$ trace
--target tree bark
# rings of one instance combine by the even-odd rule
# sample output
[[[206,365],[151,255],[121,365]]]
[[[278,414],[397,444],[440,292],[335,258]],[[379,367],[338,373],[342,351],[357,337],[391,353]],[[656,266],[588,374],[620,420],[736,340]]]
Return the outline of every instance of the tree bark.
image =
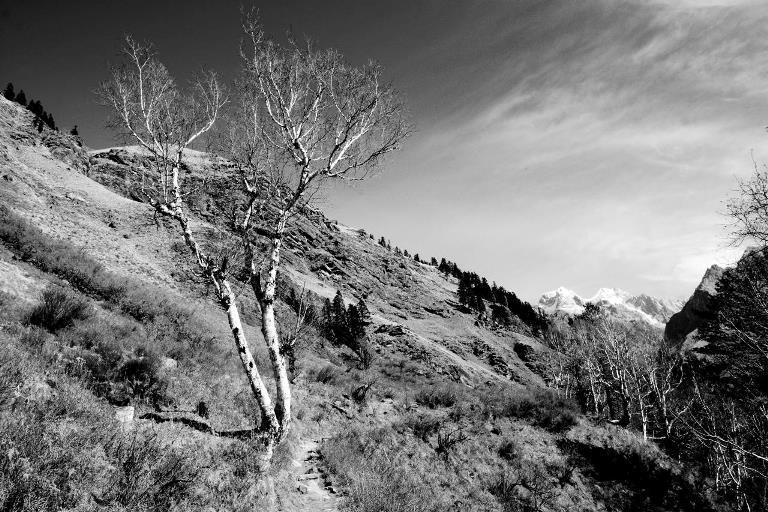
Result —
[[[291,418],[291,392],[286,363],[280,347],[280,341],[275,318],[274,303],[277,285],[277,275],[279,266],[282,241],[281,236],[275,236],[270,239],[272,247],[270,253],[269,266],[263,289],[257,292],[261,309],[262,321],[262,333],[267,346],[276,382],[276,402],[274,410],[280,426],[278,436],[278,441],[282,439],[290,426]],[[259,286],[257,282],[253,282],[254,286]]]

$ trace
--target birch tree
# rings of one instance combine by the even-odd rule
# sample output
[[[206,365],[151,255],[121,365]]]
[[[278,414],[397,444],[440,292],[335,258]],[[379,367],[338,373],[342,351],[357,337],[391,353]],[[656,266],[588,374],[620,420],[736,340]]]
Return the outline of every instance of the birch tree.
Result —
[[[141,192],[156,213],[176,222],[186,245],[203,276],[211,283],[217,302],[226,313],[234,342],[251,389],[262,411],[262,419],[259,429],[266,446],[266,458],[270,458],[279,427],[268,391],[259,373],[243,331],[235,294],[226,273],[226,261],[206,253],[196,235],[194,226],[185,207],[186,185],[180,175],[186,149],[214,126],[226,101],[223,90],[215,74],[209,73],[193,83],[189,90],[181,90],[162,63],[157,58],[151,46],[139,43],[127,36],[123,53],[123,62],[113,68],[110,79],[102,83],[98,91],[101,101],[111,112],[110,124],[135,142],[149,155],[154,171],[142,181]]]
[[[237,184],[243,202],[240,215],[232,220],[241,242],[250,284],[258,303],[263,337],[267,347],[275,379],[276,394],[272,421],[276,421],[275,442],[283,438],[291,423],[291,392],[287,369],[285,342],[278,331],[274,307],[285,237],[291,221],[296,215],[309,210],[326,182],[337,180],[363,180],[373,172],[387,154],[398,149],[410,132],[406,109],[397,92],[383,80],[381,67],[373,63],[361,66],[349,65],[338,51],[317,49],[312,44],[300,45],[293,40],[283,47],[266,36],[258,20],[251,17],[244,22],[245,40],[241,52],[243,67],[238,87],[238,99],[225,131],[226,155],[240,171]],[[266,243],[266,250],[260,251],[260,242]]]

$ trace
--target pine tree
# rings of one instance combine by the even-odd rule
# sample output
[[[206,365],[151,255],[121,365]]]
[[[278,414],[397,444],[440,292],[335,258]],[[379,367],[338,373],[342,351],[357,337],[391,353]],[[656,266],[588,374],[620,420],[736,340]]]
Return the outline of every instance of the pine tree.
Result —
[[[27,101],[26,96],[23,90],[19,90],[21,91],[16,95],[15,100],[15,102],[23,106],[27,106]]]
[[[349,333],[348,328],[347,311],[344,302],[343,296],[340,290],[338,290],[334,298],[332,304],[333,326],[333,331],[336,342],[344,344],[348,343]]]
[[[349,335],[349,339],[348,344],[351,349],[355,350],[358,345],[358,341],[364,337],[365,333],[365,327],[362,323],[362,320],[358,308],[352,304],[347,308],[347,320]]]
[[[440,265],[439,263],[438,270],[442,272],[447,273],[450,271],[450,267],[447,262],[445,258],[441,258]]]
[[[459,279],[458,290],[458,299],[460,304],[467,305],[469,304],[470,293],[468,280],[463,277]]]
[[[331,341],[335,341],[334,336],[334,324],[335,324],[333,312],[333,308],[332,303],[330,299],[326,298],[323,304],[321,315],[322,327],[323,335]]]
[[[46,118],[46,124],[53,130],[57,130],[57,127],[54,119],[52,115],[53,114],[47,113]]]
[[[483,299],[481,296],[477,295],[476,297],[475,295],[475,308],[478,312],[479,315],[484,315],[486,312],[486,307]]]
[[[431,256],[430,265],[434,266],[438,266],[438,262],[436,258]]]
[[[16,96],[15,93],[13,84],[9,82],[3,92],[3,96],[10,101],[15,101]]]
[[[414,261],[421,263],[421,261],[418,253],[416,253],[413,257]]]
[[[403,251],[403,255],[406,257],[410,257],[410,255],[407,249]]]
[[[70,135],[77,137],[79,136],[79,131],[78,133],[77,125],[76,125],[69,131]]]
[[[371,324],[372,320],[370,312],[366,304],[363,299],[360,299],[357,304],[357,308],[362,325],[367,326]]]
[[[43,115],[44,111],[39,101],[34,100],[30,100],[27,105],[27,110],[28,110],[38,117]]]

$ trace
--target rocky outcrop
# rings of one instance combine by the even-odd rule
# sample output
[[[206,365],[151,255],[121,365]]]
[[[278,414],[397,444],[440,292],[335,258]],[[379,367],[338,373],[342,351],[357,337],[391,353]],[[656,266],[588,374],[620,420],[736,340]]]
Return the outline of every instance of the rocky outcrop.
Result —
[[[665,339],[672,344],[682,344],[688,335],[695,331],[710,319],[712,312],[711,308],[713,299],[717,293],[716,286],[722,276],[724,269],[714,264],[706,272],[701,282],[696,289],[681,311],[673,315],[667,323],[665,330]]]

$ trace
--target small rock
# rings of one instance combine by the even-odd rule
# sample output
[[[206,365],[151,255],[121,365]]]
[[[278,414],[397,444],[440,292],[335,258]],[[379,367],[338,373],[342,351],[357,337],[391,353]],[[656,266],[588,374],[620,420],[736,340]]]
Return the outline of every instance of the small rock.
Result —
[[[178,361],[172,358],[166,357],[162,357],[161,360],[161,368],[166,370],[170,369],[174,369],[178,367]]]
[[[296,488],[298,492],[299,492],[302,494],[307,494],[308,492],[308,488],[306,485],[302,484],[298,484]]]
[[[36,402],[40,401],[44,401],[52,397],[53,392],[52,387],[48,384],[44,382],[36,382],[30,386],[29,399]]]
[[[117,407],[115,410],[115,416],[121,426],[128,427],[131,425],[134,419],[135,409],[133,406],[125,406],[121,407]]]

